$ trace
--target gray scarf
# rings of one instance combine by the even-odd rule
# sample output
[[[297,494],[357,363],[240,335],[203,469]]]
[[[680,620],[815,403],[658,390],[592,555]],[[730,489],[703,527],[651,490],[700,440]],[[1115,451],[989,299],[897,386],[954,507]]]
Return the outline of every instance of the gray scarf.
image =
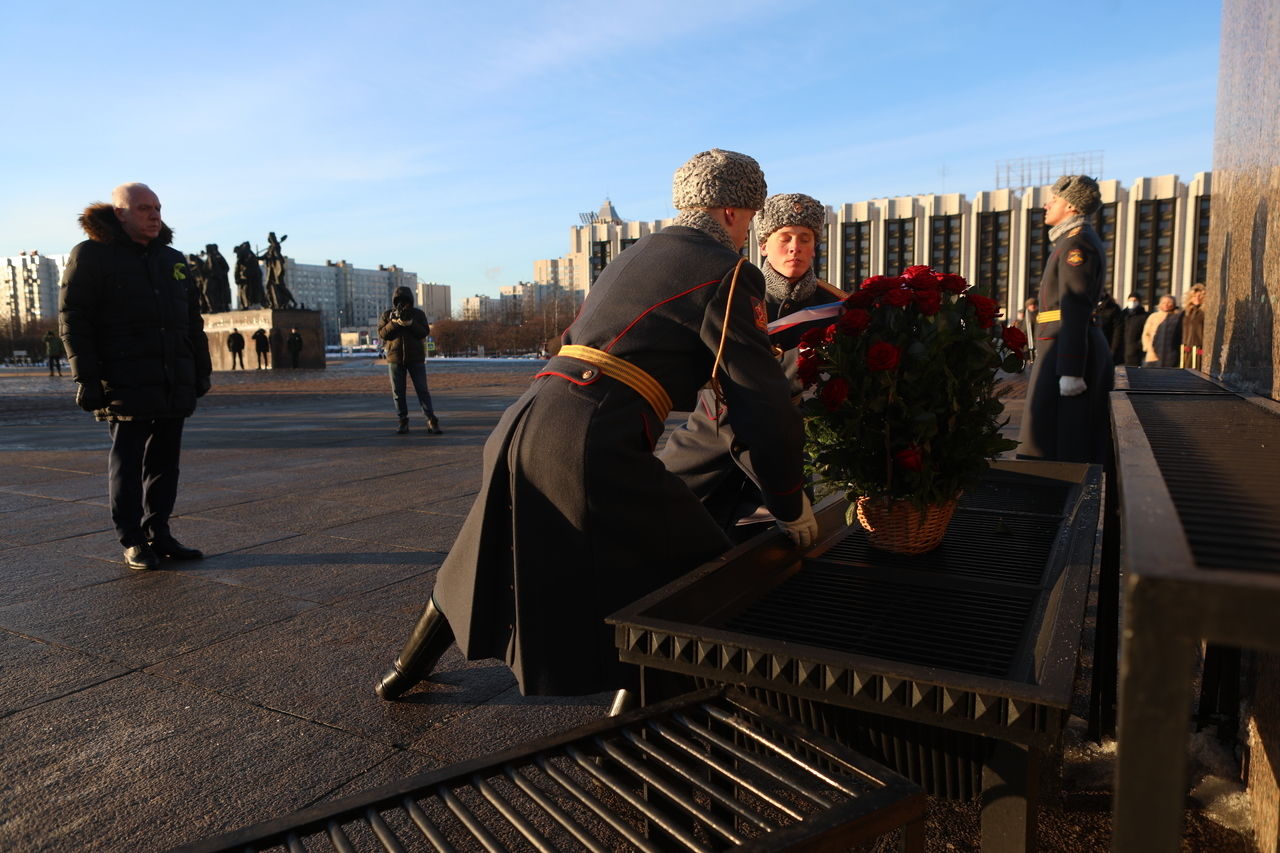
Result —
[[[1051,227],[1049,234],[1050,241],[1055,242],[1062,236],[1067,233],[1076,228],[1087,224],[1087,220],[1083,215],[1077,214]]]
[[[672,224],[696,229],[704,232],[720,243],[736,253],[740,251],[740,247],[735,245],[733,240],[729,234],[719,222],[704,211],[695,209],[691,210],[682,210]]]
[[[789,301],[801,301],[809,298],[817,288],[817,279],[812,267],[794,283],[778,272],[767,261],[761,266],[765,279],[767,296],[780,304]]]

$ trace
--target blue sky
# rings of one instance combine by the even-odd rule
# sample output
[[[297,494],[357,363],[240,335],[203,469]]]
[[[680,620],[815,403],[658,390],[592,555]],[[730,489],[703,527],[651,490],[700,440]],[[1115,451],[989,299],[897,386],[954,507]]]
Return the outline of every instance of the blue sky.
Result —
[[[6,7],[0,83],[7,120],[0,134],[0,257],[28,249],[65,253],[81,238],[75,215],[120,182],[140,179],[158,191],[181,250],[264,242],[268,230],[289,235],[285,252],[303,263],[343,259],[363,267],[394,263],[452,288],[454,300],[532,278],[532,262],[568,251],[568,229],[608,195],[625,219],[671,217],[670,175],[690,155],[714,146],[742,151],[761,161],[771,192],[806,192],[831,205],[884,196],[991,189],[997,160],[1102,149],[1105,179],[1176,173],[1184,178],[1211,168],[1220,7],[1210,0],[879,2],[534,2],[227,2],[211,7],[169,3],[88,4],[46,0]]]

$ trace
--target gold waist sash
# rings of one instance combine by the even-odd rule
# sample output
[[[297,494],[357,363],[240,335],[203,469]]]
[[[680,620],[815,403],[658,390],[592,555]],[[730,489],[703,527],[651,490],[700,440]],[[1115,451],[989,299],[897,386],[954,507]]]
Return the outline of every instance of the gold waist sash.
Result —
[[[1036,323],[1060,322],[1061,318],[1061,309],[1053,309],[1039,312],[1036,317]]]
[[[665,421],[672,408],[672,402],[668,394],[660,383],[645,371],[637,366],[601,350],[581,345],[563,345],[556,354],[559,356],[567,356],[587,362],[597,367],[604,374],[625,384],[633,389],[651,405],[660,421]]]

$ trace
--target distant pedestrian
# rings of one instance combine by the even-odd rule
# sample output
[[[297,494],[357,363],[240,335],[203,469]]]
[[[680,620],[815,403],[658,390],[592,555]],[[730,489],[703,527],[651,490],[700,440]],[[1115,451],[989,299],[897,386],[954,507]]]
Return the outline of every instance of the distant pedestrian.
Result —
[[[392,307],[382,314],[377,332],[385,348],[394,406],[399,420],[397,434],[407,434],[409,430],[408,409],[406,395],[406,375],[411,378],[418,402],[427,420],[429,434],[441,434],[438,420],[434,412],[425,369],[425,341],[430,329],[425,313],[415,306],[413,292],[409,287],[400,286],[393,292]]]
[[[269,339],[265,329],[259,328],[252,336],[255,346],[257,361],[257,369],[261,370],[270,368],[270,352],[271,348]]]
[[[108,423],[111,441],[108,471],[111,516],[129,569],[155,569],[161,559],[199,559],[202,553],[181,544],[172,535],[169,524],[177,493],[181,439],[185,419],[195,411],[197,399],[210,390],[211,362],[201,316],[199,294],[184,255],[169,246],[173,233],[161,220],[159,198],[144,184],[117,186],[110,204],[95,204],[86,209],[79,222],[90,238],[73,248],[65,269],[60,296],[60,327],[77,387],[76,404]]]
[[[1144,358],[1142,339],[1143,332],[1148,314],[1143,305],[1137,293],[1131,293],[1123,312],[1123,363],[1127,366],[1137,367],[1142,365]]]
[[[1148,315],[1143,328],[1142,341],[1144,356],[1143,367],[1179,367],[1181,340],[1181,315],[1173,295],[1165,294],[1159,301],[1157,310]]]
[[[239,330],[234,328],[227,338],[226,345],[231,357],[231,369],[237,369],[237,360],[239,364],[239,369],[244,369],[243,351],[245,347],[245,340],[242,334],[237,331]]]
[[[1203,303],[1206,293],[1205,284],[1197,283],[1190,288],[1186,298],[1187,304],[1182,320],[1181,363],[1182,367],[1203,371],[1204,321]]]
[[[62,377],[62,359],[66,353],[61,338],[51,329],[46,332],[43,340],[45,347],[50,378],[55,375],[55,369],[58,377]]]
[[[1036,296],[1032,296],[1025,299],[1024,309],[1018,322],[1019,329],[1025,334],[1028,344],[1027,349],[1028,355],[1027,362],[1034,362],[1036,350],[1038,301]]]
[[[1105,292],[1095,308],[1095,315],[1098,326],[1107,340],[1111,350],[1113,362],[1116,366],[1124,363],[1124,317],[1123,310],[1115,300],[1110,292]]]
[[[303,339],[296,328],[291,328],[290,334],[286,340],[286,347],[290,355],[292,369],[298,369],[300,359],[300,355],[303,348]]]

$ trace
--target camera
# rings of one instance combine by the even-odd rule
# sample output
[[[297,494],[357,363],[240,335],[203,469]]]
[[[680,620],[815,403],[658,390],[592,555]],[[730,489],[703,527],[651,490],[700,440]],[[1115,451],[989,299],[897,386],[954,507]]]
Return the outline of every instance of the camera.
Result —
[[[391,317],[397,320],[406,321],[412,319],[411,310],[409,306],[399,303],[393,306],[391,313]]]

